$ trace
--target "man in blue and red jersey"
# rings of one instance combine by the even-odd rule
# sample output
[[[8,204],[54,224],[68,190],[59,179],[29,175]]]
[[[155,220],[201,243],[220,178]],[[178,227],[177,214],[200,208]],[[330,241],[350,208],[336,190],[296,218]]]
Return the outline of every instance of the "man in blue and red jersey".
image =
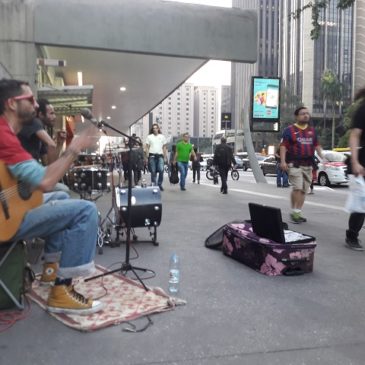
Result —
[[[293,223],[299,223],[306,222],[306,218],[301,215],[301,211],[305,200],[305,196],[309,189],[312,179],[312,171],[314,154],[316,150],[318,155],[323,158],[322,154],[322,150],[318,142],[314,128],[309,125],[310,117],[309,110],[305,107],[299,107],[294,111],[295,123],[286,128],[283,132],[280,148],[280,166],[282,170],[288,172],[289,181],[293,187],[291,195],[291,200],[292,212],[290,216]]]
[[[87,298],[75,291],[72,285],[72,278],[91,274],[94,268],[94,257],[96,244],[98,215],[94,203],[83,200],[70,199],[65,192],[51,192],[54,186],[69,168],[80,152],[94,144],[97,131],[95,127],[85,130],[72,140],[68,148],[57,160],[45,167],[33,158],[22,146],[16,134],[34,118],[36,109],[38,106],[28,82],[8,79],[0,79],[0,159],[6,166],[10,174],[16,179],[30,186],[32,190],[37,189],[43,192],[43,204],[27,211],[17,231],[11,239],[13,241],[38,237],[45,239],[45,259],[47,270],[54,272],[54,285],[50,289],[46,308],[52,313],[89,314],[102,310],[104,304],[99,301]],[[0,209],[4,209],[7,202],[11,205],[10,194],[5,192],[13,187],[5,189],[2,185],[2,203]],[[8,219],[12,219],[11,214]]]

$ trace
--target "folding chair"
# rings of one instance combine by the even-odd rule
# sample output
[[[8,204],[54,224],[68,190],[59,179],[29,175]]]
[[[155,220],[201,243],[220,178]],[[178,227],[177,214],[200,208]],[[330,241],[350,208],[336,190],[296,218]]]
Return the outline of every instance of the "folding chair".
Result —
[[[25,241],[12,241],[10,242],[6,242],[0,243],[0,309],[9,309],[15,306],[20,310],[24,309],[24,305],[22,301],[22,298],[24,290],[24,274],[26,257],[25,252]]]

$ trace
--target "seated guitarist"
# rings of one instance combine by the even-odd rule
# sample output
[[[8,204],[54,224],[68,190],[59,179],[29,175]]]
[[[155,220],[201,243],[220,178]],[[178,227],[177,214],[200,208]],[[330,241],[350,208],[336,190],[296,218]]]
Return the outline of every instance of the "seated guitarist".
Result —
[[[33,188],[44,192],[43,203],[39,206],[26,212],[11,240],[30,239],[41,236],[45,241],[45,258],[46,263],[42,277],[43,281],[56,280],[50,290],[47,305],[50,312],[61,313],[88,314],[100,311],[103,307],[103,303],[83,296],[75,291],[72,285],[72,278],[91,274],[94,268],[93,260],[95,252],[97,237],[97,210],[94,203],[84,200],[68,199],[66,194],[62,192],[48,193],[65,173],[82,150],[93,145],[97,131],[96,127],[91,127],[72,140],[67,150],[55,161],[46,167],[38,163],[28,152],[24,150],[16,136],[20,129],[34,118],[37,104],[28,83],[16,80],[2,79],[0,83],[0,159],[6,166],[12,177],[19,181],[29,184]],[[2,230],[15,223],[10,215],[8,221],[2,222]],[[2,182],[0,187],[2,194],[0,199],[6,199],[6,190]],[[0,204],[0,209],[4,210],[8,202]],[[27,200],[21,201],[26,204]]]

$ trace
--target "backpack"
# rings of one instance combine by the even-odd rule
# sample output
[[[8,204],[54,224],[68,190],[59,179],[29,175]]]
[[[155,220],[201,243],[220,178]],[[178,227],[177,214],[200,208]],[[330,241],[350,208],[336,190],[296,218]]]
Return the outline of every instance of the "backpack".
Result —
[[[179,182],[178,169],[176,164],[170,164],[170,173],[169,180],[171,184],[178,184]]]

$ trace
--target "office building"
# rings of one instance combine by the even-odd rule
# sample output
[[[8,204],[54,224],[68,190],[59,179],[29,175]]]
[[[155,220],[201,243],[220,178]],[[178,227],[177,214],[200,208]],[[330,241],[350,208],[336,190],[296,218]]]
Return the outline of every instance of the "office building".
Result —
[[[319,23],[321,27],[321,32],[318,40],[311,40],[310,35],[312,27],[311,11],[304,11],[299,19],[289,19],[290,14],[298,7],[298,1],[281,0],[281,50],[280,71],[283,81],[283,85],[287,90],[300,97],[305,105],[308,106],[315,118],[322,118],[324,110],[324,101],[321,92],[321,80],[324,70],[332,70],[343,85],[343,93],[342,102],[347,104],[351,101],[353,67],[352,63],[353,51],[353,25],[353,8],[342,11],[337,9],[335,1],[329,3],[327,9],[321,9]],[[300,1],[300,6],[304,5],[304,1]]]
[[[221,113],[231,113],[231,86],[229,85],[222,85],[221,90]]]
[[[232,118],[232,128],[242,129],[242,112],[244,107],[249,107],[248,103],[250,94],[251,76],[258,76],[277,77],[279,72],[278,66],[279,62],[279,23],[280,11],[279,7],[280,3],[279,0],[232,0],[232,7],[242,9],[257,9],[259,14],[258,29],[259,36],[258,47],[258,61],[254,64],[232,63],[231,82],[231,96]]]
[[[218,91],[215,87],[205,86],[198,86],[194,88],[194,136],[199,137],[213,137],[215,133],[217,127],[218,119],[217,120],[218,112],[218,97],[217,93]]]
[[[354,74],[353,83],[353,93],[365,86],[365,1],[355,1],[354,10],[354,39],[353,76]]]

